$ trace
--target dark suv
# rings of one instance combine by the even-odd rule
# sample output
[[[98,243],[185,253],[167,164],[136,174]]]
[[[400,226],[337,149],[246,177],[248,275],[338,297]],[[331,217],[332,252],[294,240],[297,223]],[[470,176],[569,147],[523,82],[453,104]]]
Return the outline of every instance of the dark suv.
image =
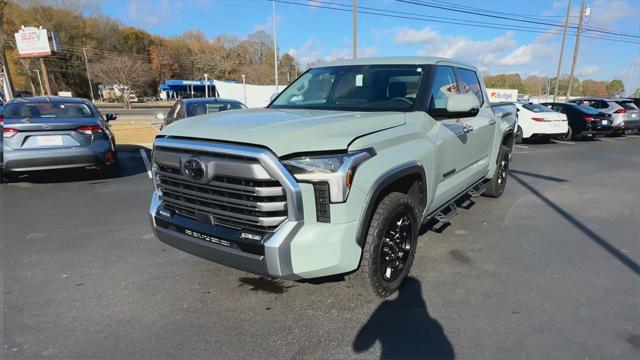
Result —
[[[540,104],[546,106],[555,111],[566,114],[569,125],[569,130],[565,139],[573,139],[581,137],[592,138],[599,136],[612,135],[615,131],[615,127],[613,126],[612,119],[610,114],[603,113],[589,106],[580,105],[572,103],[563,103],[545,102]]]

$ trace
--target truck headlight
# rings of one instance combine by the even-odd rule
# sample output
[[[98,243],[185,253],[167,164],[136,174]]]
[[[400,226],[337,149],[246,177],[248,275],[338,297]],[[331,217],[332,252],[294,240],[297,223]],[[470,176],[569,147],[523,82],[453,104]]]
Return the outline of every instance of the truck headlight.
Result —
[[[374,149],[365,149],[352,152],[326,155],[315,155],[301,156],[281,161],[283,164],[298,181],[305,182],[325,182],[329,184],[331,203],[340,203],[346,201],[358,166],[375,155]]]

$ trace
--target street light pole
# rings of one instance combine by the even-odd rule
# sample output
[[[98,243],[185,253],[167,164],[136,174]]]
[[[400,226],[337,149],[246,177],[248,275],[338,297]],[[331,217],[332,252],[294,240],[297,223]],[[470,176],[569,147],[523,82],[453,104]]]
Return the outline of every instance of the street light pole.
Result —
[[[208,74],[204,74],[205,84],[205,98],[208,98],[208,87],[209,89],[208,80]]]
[[[86,52],[85,48],[83,46],[83,51],[85,63],[86,72],[90,90],[91,100],[94,101],[94,95],[91,81],[88,63]]]
[[[357,58],[357,0],[353,0],[353,47],[352,54],[354,59]]]
[[[32,71],[36,72],[40,88],[41,96],[44,96],[44,90],[42,80],[40,75],[40,71],[36,69]]]
[[[247,105],[247,101],[246,84],[246,78],[245,74],[244,74],[241,75],[243,84],[244,102],[244,104]]]
[[[275,0],[272,0],[272,7],[273,29],[273,34],[274,54],[274,58],[275,80],[275,87],[277,93],[278,91],[278,54],[277,45],[276,24],[276,19]]]
[[[559,79],[560,75],[564,49],[565,45],[567,31],[568,27],[568,23],[570,15],[571,5],[571,0],[568,0],[567,12],[565,17],[563,34],[558,62],[556,76],[554,93],[553,98],[553,102],[557,102],[557,96],[559,88]]]

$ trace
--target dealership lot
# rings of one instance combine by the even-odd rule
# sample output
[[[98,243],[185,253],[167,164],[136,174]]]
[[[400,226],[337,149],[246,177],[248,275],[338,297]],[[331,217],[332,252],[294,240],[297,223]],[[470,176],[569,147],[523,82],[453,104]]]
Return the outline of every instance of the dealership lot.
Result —
[[[428,231],[421,238],[410,281],[400,290],[400,296],[380,304],[364,299],[341,278],[308,283],[269,280],[211,263],[170,248],[152,237],[146,211],[153,187],[138,146],[120,146],[122,176],[116,179],[86,178],[87,172],[57,173],[21,178],[17,183],[0,185],[4,234],[2,256],[4,358],[277,358],[416,357],[456,357],[461,359],[634,358],[640,354],[640,315],[638,311],[640,262],[639,222],[640,135],[622,138],[517,145],[512,161],[512,172],[505,195],[498,199],[481,198],[455,218],[453,224],[440,233]]]

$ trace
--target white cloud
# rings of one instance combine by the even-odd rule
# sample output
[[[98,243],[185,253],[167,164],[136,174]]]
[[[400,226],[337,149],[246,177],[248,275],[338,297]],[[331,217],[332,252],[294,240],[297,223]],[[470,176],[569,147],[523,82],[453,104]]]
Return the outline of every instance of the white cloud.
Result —
[[[254,25],[253,31],[264,31],[268,33],[272,34],[273,30],[273,18],[271,15],[265,22]],[[276,27],[278,27],[282,21],[282,17],[280,15],[276,15]]]
[[[332,61],[340,59],[347,59],[352,58],[352,48],[350,47],[334,48],[325,52],[322,45],[323,41],[319,41],[314,38],[308,38],[300,48],[289,48],[288,53],[296,58],[303,68],[315,63]],[[379,50],[375,47],[370,47],[364,46],[359,48],[358,49],[358,57],[369,57],[376,56]]]
[[[440,35],[435,31],[429,28],[424,28],[420,30],[405,27],[395,29],[396,35],[395,33],[394,42],[398,44],[427,44],[432,42],[436,40]]]
[[[615,28],[615,24],[621,20],[626,19],[638,19],[640,16],[640,6],[638,6],[638,0],[634,0],[628,1],[624,0],[616,1],[594,0],[591,11],[591,15],[586,26],[596,28]],[[576,9],[574,13],[579,15],[579,9]]]
[[[141,1],[130,1],[128,9],[128,17],[133,20],[141,22],[150,25],[155,25],[169,20],[172,14],[175,14],[175,11],[181,9],[181,3],[172,3],[168,0],[162,0],[157,2]]]
[[[600,67],[596,65],[584,65],[582,66],[576,70],[576,75],[580,77],[590,77],[600,72]]]

